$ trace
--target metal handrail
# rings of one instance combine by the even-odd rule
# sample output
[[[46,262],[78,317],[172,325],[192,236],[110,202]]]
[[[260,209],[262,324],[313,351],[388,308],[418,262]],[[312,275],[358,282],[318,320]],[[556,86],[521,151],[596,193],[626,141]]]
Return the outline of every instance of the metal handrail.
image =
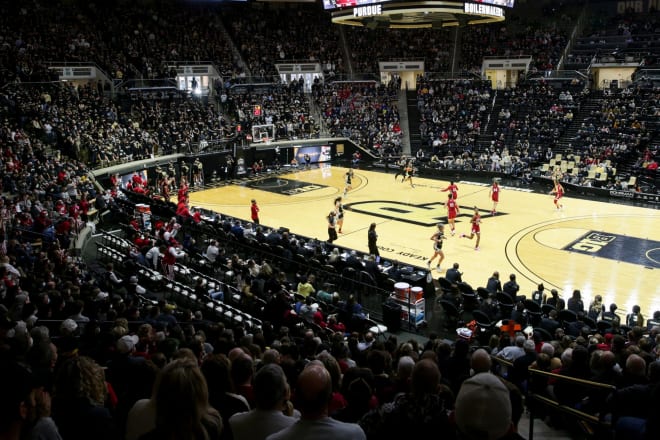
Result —
[[[580,420],[597,425],[606,429],[611,429],[611,422],[601,420],[598,416],[584,412],[570,406],[564,405],[559,402],[548,397],[536,394],[532,392],[526,397],[533,399],[542,404],[575,417]],[[616,387],[612,385],[572,377],[540,370],[533,368],[528,368],[529,375],[536,375],[554,379],[561,381],[569,382],[575,385],[608,391],[616,391]],[[530,408],[529,434],[527,439],[533,440],[534,430],[534,411]],[[509,368],[513,367],[513,363],[507,360],[499,358],[493,355],[490,359]]]

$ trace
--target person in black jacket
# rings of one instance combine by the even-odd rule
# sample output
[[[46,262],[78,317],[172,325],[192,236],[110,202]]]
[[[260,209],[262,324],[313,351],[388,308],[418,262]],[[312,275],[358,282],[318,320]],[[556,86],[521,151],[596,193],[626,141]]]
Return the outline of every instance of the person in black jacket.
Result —
[[[501,283],[499,279],[499,272],[495,271],[492,276],[488,279],[486,288],[490,293],[495,294],[499,292],[502,292],[502,287]]]
[[[462,272],[459,271],[459,263],[454,263],[452,267],[453,268],[448,269],[445,275],[445,278],[453,284],[457,283],[462,282]]]
[[[376,232],[376,223],[371,223],[368,232],[368,242],[369,254],[376,256],[379,256],[379,250],[378,252],[377,242],[378,236]]]
[[[558,314],[556,310],[551,310],[547,317],[542,318],[541,323],[540,321],[539,327],[544,329],[548,331],[552,335],[554,335],[556,330],[561,326],[557,319]]]
[[[580,312],[584,313],[584,304],[581,298],[581,294],[580,290],[576,289],[573,292],[572,297],[568,301],[567,306],[568,310],[572,310],[576,313],[580,313]]]
[[[520,288],[517,282],[516,281],[516,275],[514,274],[510,274],[509,281],[504,284],[502,288],[502,291],[506,293],[514,300],[516,299],[518,292]]]

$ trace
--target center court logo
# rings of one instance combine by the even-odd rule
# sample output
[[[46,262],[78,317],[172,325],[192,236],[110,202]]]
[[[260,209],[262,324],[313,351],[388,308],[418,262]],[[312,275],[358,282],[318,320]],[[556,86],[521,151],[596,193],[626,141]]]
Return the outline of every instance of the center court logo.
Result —
[[[576,241],[567,246],[566,250],[583,253],[592,254],[597,254],[607,246],[615,241],[617,237],[615,235],[592,231],[587,234]]]
[[[357,202],[345,205],[351,211],[416,225],[427,227],[436,225],[440,221],[445,222],[447,218],[445,205],[441,203],[422,204],[418,205],[392,201],[377,201]],[[472,217],[473,210],[473,206],[460,206],[461,212],[459,218],[464,217],[468,219]],[[503,213],[498,213],[498,216],[507,215]]]
[[[660,267],[660,262],[657,258],[660,248],[660,242],[643,238],[634,237],[598,231],[589,231],[581,237],[564,247],[564,250],[628,263],[642,265],[646,267],[656,268]]]

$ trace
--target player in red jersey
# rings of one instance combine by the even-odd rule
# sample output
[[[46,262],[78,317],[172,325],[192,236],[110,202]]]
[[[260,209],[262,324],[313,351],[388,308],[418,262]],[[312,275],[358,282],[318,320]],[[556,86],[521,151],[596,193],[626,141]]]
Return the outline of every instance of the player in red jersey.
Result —
[[[451,235],[455,235],[455,219],[460,212],[459,207],[457,203],[454,199],[453,193],[448,193],[448,200],[446,204],[448,221],[449,225],[450,225]]]
[[[450,184],[445,188],[440,191],[445,192],[449,191],[452,196],[453,200],[457,200],[457,196],[458,188],[456,184],[452,181],[450,181]]]
[[[260,210],[255,199],[252,199],[251,202],[251,208],[250,206],[251,212],[251,218],[253,223],[257,225],[259,225],[260,224],[259,215]]]
[[[497,180],[494,180],[490,189],[489,193],[489,197],[492,201],[493,203],[493,207],[491,211],[491,215],[495,215],[496,213],[497,205],[499,201],[499,196],[501,189],[499,185]]]
[[[460,238],[466,238],[471,239],[476,236],[476,241],[475,250],[479,250],[480,238],[480,227],[481,217],[478,209],[475,205],[474,209],[474,213],[471,219],[471,231],[470,235],[461,234]]]
[[[554,187],[552,191],[550,191],[550,194],[554,194],[554,199],[553,203],[555,204],[557,210],[558,210],[562,209],[563,205],[561,204],[561,200],[563,197],[564,193],[564,189],[560,182],[556,179],[554,182]]]

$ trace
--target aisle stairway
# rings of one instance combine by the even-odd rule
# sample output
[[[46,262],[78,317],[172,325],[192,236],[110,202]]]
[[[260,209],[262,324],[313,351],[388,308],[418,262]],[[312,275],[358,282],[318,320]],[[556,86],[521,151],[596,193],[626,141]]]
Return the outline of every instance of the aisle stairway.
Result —
[[[421,115],[417,107],[417,90],[407,90],[405,94],[407,101],[408,127],[409,141],[410,148],[408,154],[416,152],[422,145],[421,132],[420,134]]]
[[[557,153],[563,153],[570,148],[576,147],[575,140],[582,125],[592,114],[595,110],[600,110],[603,99],[602,91],[592,91],[589,97],[581,101],[579,110],[574,112],[574,117],[571,123],[558,141],[557,146]]]
[[[403,154],[410,155],[412,145],[410,135],[410,120],[411,114],[409,110],[410,101],[407,97],[407,92],[399,89],[397,105],[399,110],[399,124],[401,129],[404,134],[401,139],[401,146]],[[416,112],[412,112],[413,118],[416,116]]]
[[[491,142],[494,138],[493,134],[497,124],[498,116],[503,107],[504,95],[501,91],[493,90],[494,97],[492,107],[485,121],[482,121],[482,128],[481,133],[476,142],[476,147],[474,153],[478,154],[483,151],[488,151],[490,147]]]

